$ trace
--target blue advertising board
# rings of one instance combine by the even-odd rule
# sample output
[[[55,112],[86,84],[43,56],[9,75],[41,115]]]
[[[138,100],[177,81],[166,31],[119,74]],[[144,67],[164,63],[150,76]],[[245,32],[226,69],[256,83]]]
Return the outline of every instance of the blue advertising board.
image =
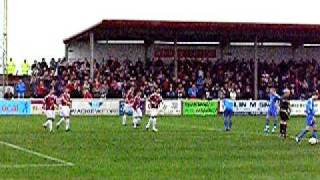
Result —
[[[0,115],[31,115],[31,101],[29,100],[7,100],[1,99],[0,102]]]

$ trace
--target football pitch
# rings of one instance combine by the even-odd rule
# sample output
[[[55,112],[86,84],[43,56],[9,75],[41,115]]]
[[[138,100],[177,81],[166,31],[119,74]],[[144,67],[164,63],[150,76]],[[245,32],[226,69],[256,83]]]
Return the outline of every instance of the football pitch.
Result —
[[[263,130],[265,118],[261,116],[234,116],[232,132],[223,132],[223,122],[221,116],[215,117],[194,116],[190,117],[183,116],[179,117],[159,117],[157,126],[160,132],[156,133],[144,130],[143,126],[147,123],[147,116],[143,120],[142,126],[135,130],[130,126],[121,126],[120,118],[104,116],[96,117],[72,117],[72,131],[67,133],[61,128],[50,134],[41,127],[45,116],[13,116],[7,117],[1,116],[0,121],[0,179],[319,179],[320,156],[319,145],[309,145],[306,139],[299,145],[291,138],[304,127],[304,117],[290,118],[288,129],[290,137],[285,140],[278,139],[278,134],[264,135]]]

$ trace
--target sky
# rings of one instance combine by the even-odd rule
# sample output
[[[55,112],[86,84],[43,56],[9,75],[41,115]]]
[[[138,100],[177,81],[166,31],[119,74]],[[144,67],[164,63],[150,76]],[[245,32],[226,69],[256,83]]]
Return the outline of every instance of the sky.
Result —
[[[320,3],[315,0],[303,1],[293,0],[289,1],[285,0],[207,0],[160,0],[156,1],[148,0],[75,0],[9,0],[8,29],[8,49],[9,57],[13,57],[16,62],[21,62],[24,58],[31,62],[35,59],[56,57],[64,57],[64,48],[63,39],[73,35],[99,22],[103,19],[128,19],[151,20],[177,20],[200,21],[244,22],[290,23],[311,24],[320,24],[320,15],[319,8]],[[0,1],[0,22],[3,21],[3,0]],[[1,24],[0,33],[2,34],[2,22]]]

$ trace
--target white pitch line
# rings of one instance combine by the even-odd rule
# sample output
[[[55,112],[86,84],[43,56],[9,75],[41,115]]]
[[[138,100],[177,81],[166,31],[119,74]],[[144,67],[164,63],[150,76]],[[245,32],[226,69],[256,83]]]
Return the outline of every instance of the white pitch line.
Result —
[[[71,165],[63,164],[20,164],[22,165],[17,164],[15,165],[0,165],[0,168],[8,168],[6,169],[13,168],[25,168],[40,167],[62,167],[69,166]]]
[[[27,149],[10,143],[2,141],[0,141],[0,144],[6,145],[7,146],[24,152],[40,157],[51,160],[57,162],[64,164],[66,166],[74,166],[74,164],[70,162],[65,161],[60,159],[49,156],[38,152]]]

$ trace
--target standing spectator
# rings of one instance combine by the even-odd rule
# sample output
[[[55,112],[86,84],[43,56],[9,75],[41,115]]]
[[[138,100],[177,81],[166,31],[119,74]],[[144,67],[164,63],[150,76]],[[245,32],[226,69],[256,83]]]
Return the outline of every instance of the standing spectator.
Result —
[[[7,60],[6,69],[6,71],[8,75],[14,75],[16,72],[16,66],[12,58],[10,58],[8,62]]]
[[[22,81],[22,80],[21,78],[16,86],[16,91],[18,98],[24,98],[25,97],[26,87],[25,83]]]
[[[21,66],[22,74],[23,76],[27,76],[29,73],[30,66],[26,59],[25,59]]]

